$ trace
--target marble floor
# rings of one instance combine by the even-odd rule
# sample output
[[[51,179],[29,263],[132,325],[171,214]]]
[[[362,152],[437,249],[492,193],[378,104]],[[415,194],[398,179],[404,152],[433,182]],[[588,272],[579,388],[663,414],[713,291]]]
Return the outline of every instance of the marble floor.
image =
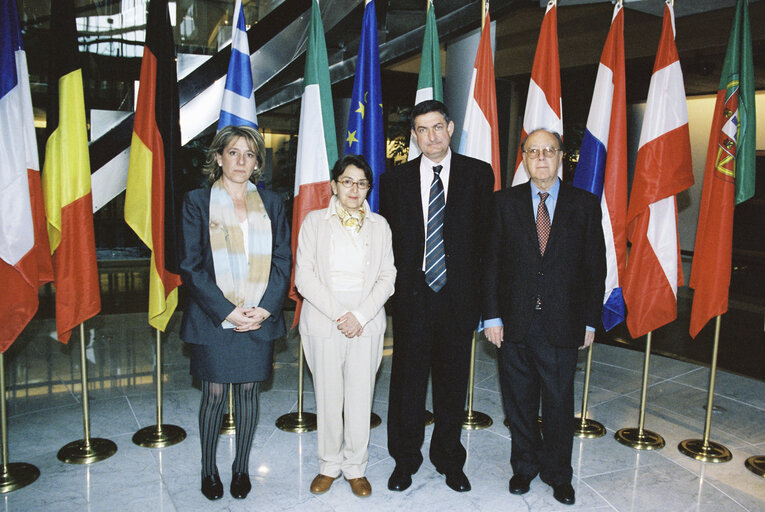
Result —
[[[328,493],[315,497],[307,489],[317,470],[315,433],[293,434],[275,428],[276,418],[297,408],[298,340],[291,336],[276,343],[274,377],[262,387],[260,417],[249,466],[254,489],[246,500],[233,500],[228,494],[218,502],[208,502],[199,491],[199,441],[196,415],[201,391],[188,375],[188,357],[177,335],[178,323],[176,317],[163,344],[163,422],[182,426],[189,435],[183,443],[161,449],[138,448],[130,439],[139,428],[156,423],[154,335],[143,314],[100,315],[86,324],[92,437],[112,439],[119,448],[113,457],[90,465],[64,465],[55,455],[65,443],[83,438],[79,340],[76,334],[68,347],[51,339],[52,320],[34,320],[5,356],[6,367],[9,461],[34,463],[42,472],[38,480],[24,488],[1,496],[0,509],[11,511],[127,511],[268,510],[331,511],[359,510],[540,511],[571,510],[618,511],[765,511],[765,480],[745,469],[744,460],[751,455],[765,455],[765,382],[719,371],[711,438],[731,449],[734,460],[723,464],[703,464],[678,453],[679,441],[702,436],[708,377],[708,368],[655,355],[651,361],[646,427],[664,436],[668,445],[659,451],[637,451],[616,442],[612,434],[621,427],[637,427],[643,355],[628,349],[598,344],[594,348],[589,415],[606,426],[609,434],[599,439],[575,439],[572,459],[577,502],[572,508],[557,503],[546,484],[534,479],[529,493],[519,497],[508,493],[510,437],[503,421],[494,348],[484,340],[478,343],[474,408],[491,416],[495,423],[487,429],[462,433],[468,456],[465,469],[474,489],[461,495],[448,489],[427,458],[407,492],[390,493],[385,485],[394,465],[386,450],[386,423],[372,430],[368,476],[374,490],[370,499],[354,498],[347,483],[339,480]],[[377,381],[374,412],[386,418],[392,339],[388,338],[384,360]],[[234,446],[232,437],[221,438],[217,463],[227,489]],[[315,410],[312,383],[307,377],[304,396],[305,411]],[[577,410],[581,401],[583,357],[577,375]],[[426,427],[425,455],[432,427]]]

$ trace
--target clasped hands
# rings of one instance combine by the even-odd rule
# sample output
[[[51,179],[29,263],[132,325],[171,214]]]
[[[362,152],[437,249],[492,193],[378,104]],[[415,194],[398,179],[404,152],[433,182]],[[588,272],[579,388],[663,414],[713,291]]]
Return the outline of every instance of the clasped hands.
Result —
[[[241,307],[237,306],[225,319],[236,326],[234,329],[235,332],[245,332],[259,329],[263,321],[264,321],[271,315],[268,311],[260,307]]]
[[[495,327],[487,327],[484,331],[486,338],[497,347],[500,347],[504,339],[504,335],[503,326],[497,326]],[[583,345],[579,347],[580,350],[591,346],[594,340],[595,332],[587,330],[585,333],[584,341]]]
[[[352,338],[363,335],[363,327],[355,316],[351,312],[347,312],[337,319],[337,328],[348,338]]]

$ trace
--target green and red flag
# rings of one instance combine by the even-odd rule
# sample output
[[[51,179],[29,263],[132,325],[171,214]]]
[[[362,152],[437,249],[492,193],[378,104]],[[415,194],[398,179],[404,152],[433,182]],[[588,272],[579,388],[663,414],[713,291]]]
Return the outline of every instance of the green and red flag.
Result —
[[[178,271],[176,233],[178,233],[176,207],[178,203],[173,177],[180,141],[179,106],[174,43],[167,0],[151,0],[148,9],[146,39],[140,74],[140,82],[131,145],[125,204],[125,220],[151,251],[149,287],[149,324],[155,328],[164,331],[178,303],[178,286],[182,283]]]
[[[47,113],[47,132],[46,153],[42,176],[42,185],[51,253],[53,257],[54,283],[56,290],[56,318],[57,338],[67,344],[74,327],[99,313],[101,306],[99,279],[96,258],[87,127],[84,100],[82,72],[79,59],[73,0],[55,0],[51,5],[50,75],[48,80],[49,102]]]
[[[731,274],[734,206],[754,196],[755,180],[755,123],[755,101],[752,44],[747,0],[738,0],[720,80],[708,148],[703,189],[698,222],[690,284],[694,291],[689,333],[694,339],[710,318],[727,312]]]

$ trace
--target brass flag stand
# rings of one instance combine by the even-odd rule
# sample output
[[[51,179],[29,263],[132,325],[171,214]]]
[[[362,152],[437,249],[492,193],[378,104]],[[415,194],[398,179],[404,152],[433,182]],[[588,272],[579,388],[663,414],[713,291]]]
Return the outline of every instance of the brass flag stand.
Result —
[[[156,329],[156,402],[157,424],[145,427],[137,431],[133,436],[132,440],[136,445],[147,448],[159,448],[173,445],[183,441],[186,437],[186,433],[181,427],[174,425],[162,423],[162,377],[161,342],[161,333],[159,329]]]
[[[228,412],[224,416],[223,421],[220,432],[221,435],[234,435],[236,431],[235,426],[234,412],[233,397],[233,384],[229,384],[228,403]]]
[[[646,343],[641,394],[639,420],[639,424],[638,428],[622,428],[615,433],[615,439],[626,446],[641,450],[653,450],[660,449],[665,446],[665,441],[662,436],[654,432],[644,429],[647,390],[648,384],[648,373],[650,360],[652,331],[648,331],[646,339]]]
[[[574,435],[581,438],[587,438],[589,439],[603,437],[606,433],[606,429],[602,424],[594,420],[587,418],[588,397],[590,381],[592,358],[594,343],[587,348],[587,354],[585,376],[582,406],[582,410],[580,418],[574,418],[575,425],[574,428]]]
[[[317,422],[316,413],[303,413],[303,392],[304,370],[304,359],[302,338],[299,343],[298,366],[298,408],[297,412],[284,414],[277,419],[276,426],[283,431],[298,433],[313,431],[317,429]]]
[[[475,358],[477,333],[474,333],[471,349],[470,367],[468,389],[468,408],[465,414],[462,426],[464,430],[477,430],[486,428],[492,425],[493,421],[487,414],[473,410],[474,383],[475,371]]]
[[[71,442],[62,447],[57,454],[58,459],[68,464],[89,464],[110,458],[117,451],[117,447],[115,443],[107,439],[90,437],[90,422],[88,392],[87,369],[84,323],[80,323],[79,327],[80,335],[80,342],[82,398],[84,439]]]
[[[703,439],[690,439],[679,442],[678,450],[685,455],[700,461],[717,463],[731,461],[732,455],[729,449],[721,444],[710,441],[709,437],[711,425],[711,418],[713,406],[717,361],[719,339],[721,320],[721,314],[716,317],[714,340],[709,382],[708,397],[706,407],[706,412]]]
[[[765,477],[765,456],[753,456],[748,458],[745,462],[745,466],[752,472],[761,477]]]
[[[4,353],[0,352],[0,393],[2,393],[0,400],[0,421],[2,449],[2,466],[0,469],[0,493],[4,494],[24,487],[32,483],[39,477],[40,473],[38,468],[31,464],[21,462],[11,463],[8,462],[8,439],[7,420],[5,374],[4,369]]]

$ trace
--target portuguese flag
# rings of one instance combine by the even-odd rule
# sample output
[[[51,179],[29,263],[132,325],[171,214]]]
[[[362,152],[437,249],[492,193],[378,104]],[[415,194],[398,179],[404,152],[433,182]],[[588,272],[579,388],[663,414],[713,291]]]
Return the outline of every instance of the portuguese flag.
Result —
[[[47,127],[48,135],[42,177],[42,184],[51,252],[53,256],[54,280],[56,291],[56,324],[58,340],[67,344],[73,328],[97,314],[101,309],[99,279],[96,260],[88,139],[84,101],[82,74],[79,62],[73,0],[58,0],[51,3],[51,25],[49,93],[49,107],[47,113]]]
[[[140,83],[131,144],[124,215],[127,223],[152,252],[150,268],[149,324],[163,332],[178,304],[178,286],[182,283],[178,273],[176,237],[177,202],[173,178],[173,171],[180,143],[179,107],[174,43],[170,21],[167,0],[151,0],[148,9],[146,40],[140,75]]]
[[[710,318],[727,312],[731,274],[734,206],[754,196],[756,144],[755,129],[755,104],[752,41],[746,0],[738,0],[720,80],[710,134],[690,284],[694,291],[689,334],[695,338]]]

